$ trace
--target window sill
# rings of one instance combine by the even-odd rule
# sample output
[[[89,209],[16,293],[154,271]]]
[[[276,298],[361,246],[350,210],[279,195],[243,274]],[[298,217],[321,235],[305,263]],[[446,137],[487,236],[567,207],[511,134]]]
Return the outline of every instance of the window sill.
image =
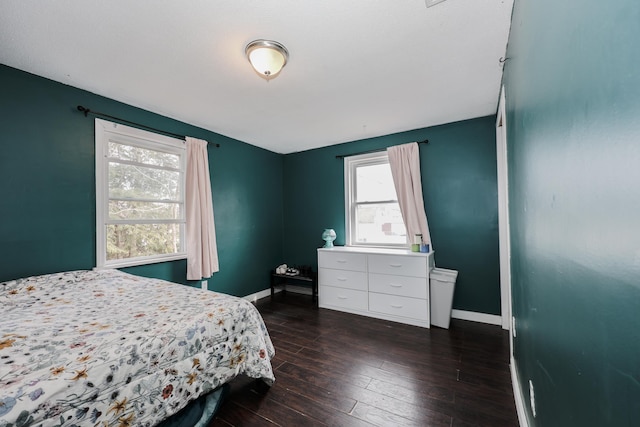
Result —
[[[129,267],[145,265],[166,262],[185,259],[187,258],[187,253],[180,253],[178,254],[173,254],[165,256],[157,257],[159,256],[151,257],[144,257],[132,259],[120,260],[108,262],[103,265],[100,265],[95,268],[95,270],[109,269]]]

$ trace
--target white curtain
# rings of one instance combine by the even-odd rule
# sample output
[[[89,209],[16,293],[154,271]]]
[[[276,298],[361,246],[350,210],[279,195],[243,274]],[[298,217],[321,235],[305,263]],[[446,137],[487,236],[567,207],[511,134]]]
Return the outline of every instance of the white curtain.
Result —
[[[219,269],[210,179],[207,149],[207,141],[186,136],[187,169],[186,176],[186,220],[187,280],[198,280],[209,277]]]
[[[406,227],[410,242],[413,243],[413,236],[416,234],[422,234],[422,243],[430,245],[430,250],[433,251],[424,205],[421,176],[420,171],[420,161],[418,144],[416,142],[387,148],[388,156],[395,187],[403,219]]]

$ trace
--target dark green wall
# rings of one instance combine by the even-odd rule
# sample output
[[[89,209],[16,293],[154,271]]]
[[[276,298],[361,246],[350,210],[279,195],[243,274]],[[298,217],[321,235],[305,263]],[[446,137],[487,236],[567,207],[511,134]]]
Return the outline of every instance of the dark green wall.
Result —
[[[221,143],[222,149],[209,148],[216,225],[221,269],[210,281],[210,288],[237,295],[245,295],[268,288],[268,270],[281,263],[316,265],[315,248],[322,244],[320,234],[324,228],[333,227],[339,233],[337,244],[344,244],[344,192],[342,162],[334,156],[428,138],[432,143],[421,148],[425,202],[438,266],[460,270],[453,308],[492,314],[500,314],[500,299],[498,275],[497,218],[494,116],[376,138],[283,156],[198,128],[71,87],[0,65],[0,115],[3,125],[0,165],[0,191],[7,202],[0,215],[1,261],[0,280],[65,270],[93,268],[95,264],[94,122],[74,109],[81,104],[98,111],[171,132],[189,135]],[[185,283],[185,261],[178,261],[123,269],[133,273]]]
[[[513,309],[518,326],[514,346],[516,363],[530,426],[637,426],[640,420],[640,42],[640,2],[629,0],[609,2],[577,0],[561,1],[516,0],[505,71],[512,249]],[[534,419],[529,405],[529,379],[534,383],[538,414]]]
[[[495,115],[461,122],[363,140],[324,148],[286,155],[284,162],[284,185],[285,197],[284,220],[284,262],[291,264],[310,264],[317,267],[316,248],[322,246],[321,232],[326,228],[334,228],[338,236],[335,243],[345,245],[344,181],[343,162],[334,156],[341,154],[350,154],[429,138],[429,145],[420,145],[421,169],[425,206],[434,248],[437,266],[459,270],[453,308],[500,315],[500,298],[497,218],[497,190],[495,136]]]
[[[95,232],[94,121],[74,110],[78,104],[112,115],[167,131],[197,137],[222,144],[221,148],[209,147],[209,156],[220,268],[209,281],[209,288],[236,295],[246,295],[268,288],[269,272],[282,258],[282,156],[220,135],[71,87],[0,65],[0,192],[3,201],[0,213],[0,281],[31,275],[75,269],[89,269],[95,266]],[[133,273],[186,283],[186,261],[178,261],[123,269]]]

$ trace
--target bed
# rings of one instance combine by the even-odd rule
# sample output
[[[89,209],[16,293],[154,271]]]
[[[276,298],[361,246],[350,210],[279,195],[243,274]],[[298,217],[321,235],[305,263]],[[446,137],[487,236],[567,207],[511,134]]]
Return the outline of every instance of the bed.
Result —
[[[183,409],[188,403],[212,392],[241,374],[273,384],[274,377],[270,361],[275,352],[262,318],[254,306],[243,299],[159,280],[139,277],[115,270],[77,271],[38,276],[0,283],[0,426],[154,426]]]

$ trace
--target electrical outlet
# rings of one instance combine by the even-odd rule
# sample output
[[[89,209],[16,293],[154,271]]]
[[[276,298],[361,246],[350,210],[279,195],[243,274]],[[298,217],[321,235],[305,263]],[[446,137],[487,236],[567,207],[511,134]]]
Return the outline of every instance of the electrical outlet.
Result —
[[[534,388],[533,384],[531,380],[529,380],[530,403],[532,413],[535,418],[536,416],[536,412],[535,397]]]
[[[204,290],[208,290],[208,284],[207,280],[202,280],[201,284],[201,288]]]
[[[512,316],[512,322],[511,329],[513,338],[517,337],[516,336],[516,321],[515,316]]]

